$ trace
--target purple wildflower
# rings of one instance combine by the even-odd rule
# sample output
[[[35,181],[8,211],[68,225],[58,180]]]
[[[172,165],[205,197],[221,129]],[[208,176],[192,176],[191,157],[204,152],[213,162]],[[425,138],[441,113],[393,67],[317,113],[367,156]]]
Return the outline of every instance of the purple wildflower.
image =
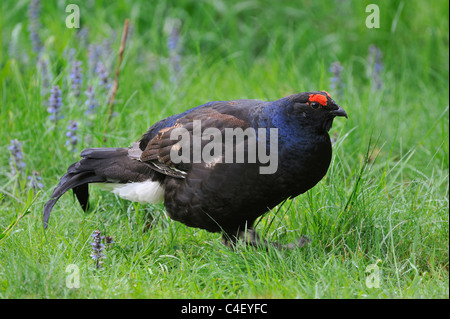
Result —
[[[77,136],[78,125],[77,121],[71,120],[68,127],[67,126],[68,132],[67,130],[66,135],[67,139],[65,145],[73,152],[77,152],[78,137]]]
[[[29,187],[36,191],[39,189],[41,189],[45,186],[40,182],[42,178],[41,177],[37,171],[34,171],[31,175],[26,178],[29,180]]]
[[[66,48],[63,53],[63,56],[67,58],[67,63],[68,65],[72,64],[75,58],[76,50],[77,49],[73,48],[68,49]]]
[[[99,83],[102,87],[109,90],[111,88],[111,84],[109,80],[109,74],[106,69],[103,63],[99,61],[96,66],[95,72],[96,72],[100,80]]]
[[[369,69],[368,70],[368,75],[371,79],[371,83],[372,89],[376,90],[380,90],[383,86],[383,82],[381,78],[381,72],[383,68],[382,59],[382,53],[381,49],[380,49],[374,45],[370,45],[369,47],[368,62]]]
[[[31,1],[28,7],[28,15],[29,19],[28,30],[30,33],[30,38],[32,46],[34,52],[40,52],[42,49],[42,41],[40,37],[38,32],[41,27],[40,20],[39,22],[41,7],[40,0],[31,0]]]
[[[108,68],[111,66],[111,62],[113,54],[113,51],[111,47],[111,42],[112,42],[114,38],[112,37],[110,38],[105,38],[102,43],[102,60],[104,61]],[[128,42],[128,38],[127,36],[127,40]]]
[[[82,83],[83,83],[83,77],[81,67],[82,62],[78,60],[77,60],[73,62],[71,71],[70,76],[71,82],[71,86],[72,94],[76,97],[78,98],[80,96]]]
[[[40,75],[40,79],[41,95],[44,95],[43,96],[48,94],[50,89],[51,81],[52,76],[49,67],[49,63],[48,58],[45,58],[41,55],[38,61],[38,67]]]
[[[85,94],[87,97],[87,99],[85,103],[87,107],[85,114],[89,116],[95,114],[99,106],[99,105],[96,99],[95,98],[95,94],[94,90],[92,86],[89,86],[85,92]]]
[[[96,268],[100,268],[101,259],[105,258],[105,256],[103,253],[104,248],[104,244],[102,244],[102,240],[104,239],[104,236],[101,236],[101,232],[97,229],[92,236],[94,238],[94,242],[91,245],[94,252],[91,254],[91,258],[96,261]]]
[[[179,44],[180,36],[178,27],[174,26],[172,26],[170,33],[167,40],[167,46],[170,53],[179,49]]]
[[[11,176],[15,176],[19,174],[24,175],[24,172],[26,165],[23,159],[24,159],[22,147],[20,142],[16,139],[12,140],[9,147],[8,145],[8,149],[10,152],[9,164],[11,169]]]
[[[76,36],[78,39],[81,46],[85,48],[86,47],[87,47],[88,42],[89,28],[85,27],[80,28],[82,29],[77,29]]]
[[[93,74],[95,73],[95,69],[97,65],[97,64],[100,60],[100,58],[102,54],[102,46],[97,44],[98,45],[90,44],[88,47],[88,64],[90,72]]]
[[[333,75],[330,80],[330,89],[334,91],[338,94],[342,94],[342,91],[345,85],[342,80],[342,75],[343,67],[338,60],[337,62],[332,63],[331,68],[330,66],[329,70]]]
[[[60,91],[59,86],[55,86],[51,89],[51,93],[48,102],[48,106],[47,110],[50,114],[49,119],[55,123],[62,117],[59,115],[62,104],[61,89]]]
[[[167,46],[169,53],[169,62],[171,69],[172,74],[170,78],[171,82],[176,83],[179,79],[182,70],[181,65],[181,56],[182,46],[181,48],[180,26],[181,22],[178,20],[172,19],[167,22],[167,29],[168,35],[167,42]]]

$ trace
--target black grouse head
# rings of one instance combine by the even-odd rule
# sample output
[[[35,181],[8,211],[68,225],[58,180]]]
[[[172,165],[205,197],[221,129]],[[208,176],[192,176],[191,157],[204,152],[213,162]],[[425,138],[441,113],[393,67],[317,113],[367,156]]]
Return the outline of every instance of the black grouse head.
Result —
[[[328,132],[332,125],[333,119],[337,116],[341,116],[348,117],[344,109],[337,105],[328,92],[324,91],[317,91],[313,92],[305,92],[290,96],[289,98],[290,102],[285,112],[291,117],[294,116],[300,122],[312,126],[316,126],[324,129]]]

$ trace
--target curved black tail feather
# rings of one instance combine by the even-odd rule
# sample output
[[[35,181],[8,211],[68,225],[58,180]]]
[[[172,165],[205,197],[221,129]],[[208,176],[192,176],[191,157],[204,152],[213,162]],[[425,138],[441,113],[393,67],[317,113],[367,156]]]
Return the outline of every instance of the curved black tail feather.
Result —
[[[88,184],[93,183],[105,182],[105,179],[99,176],[96,176],[94,172],[85,171],[79,172],[70,172],[70,167],[68,172],[62,177],[58,185],[53,192],[50,200],[46,203],[44,207],[43,218],[44,228],[47,228],[50,215],[52,209],[55,204],[61,196],[69,190],[72,189],[78,200],[83,210],[86,211],[88,206],[88,197],[89,199]],[[81,163],[79,162],[72,165],[72,166]]]
[[[44,228],[47,228],[51,211],[54,205],[63,194],[72,189],[78,200],[83,210],[86,211],[88,207],[88,201],[89,197],[88,184],[93,183],[103,183],[113,181],[120,182],[117,178],[116,173],[122,169],[118,163],[124,162],[116,159],[120,158],[126,162],[128,155],[128,149],[124,148],[89,148],[84,150],[80,154],[82,158],[80,161],[73,164],[68,168],[66,173],[61,178],[59,183],[52,193],[51,198],[44,206],[43,217]]]
[[[89,197],[88,184],[93,183],[118,183],[141,182],[149,179],[162,182],[164,175],[153,170],[151,165],[140,161],[136,156],[129,156],[129,148],[89,148],[84,150],[80,154],[82,158],[79,162],[72,164],[61,178],[59,183],[54,190],[50,200],[44,205],[43,218],[44,228],[47,228],[50,214],[53,207],[58,200],[63,194],[72,189],[84,211],[88,209],[88,201]]]

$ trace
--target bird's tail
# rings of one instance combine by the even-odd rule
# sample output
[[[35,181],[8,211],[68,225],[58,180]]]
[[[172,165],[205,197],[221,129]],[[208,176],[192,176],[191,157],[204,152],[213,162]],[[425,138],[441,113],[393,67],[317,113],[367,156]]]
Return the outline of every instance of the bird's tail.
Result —
[[[43,218],[44,228],[47,228],[51,210],[60,197],[69,190],[72,189],[78,200],[83,210],[86,211],[88,207],[88,201],[89,197],[88,184],[93,183],[122,182],[123,176],[120,174],[122,165],[126,165],[128,161],[133,162],[138,162],[129,158],[127,148],[91,148],[83,150],[80,154],[82,158],[79,162],[72,164],[61,178],[59,183],[53,192],[50,200],[45,204],[43,212]]]

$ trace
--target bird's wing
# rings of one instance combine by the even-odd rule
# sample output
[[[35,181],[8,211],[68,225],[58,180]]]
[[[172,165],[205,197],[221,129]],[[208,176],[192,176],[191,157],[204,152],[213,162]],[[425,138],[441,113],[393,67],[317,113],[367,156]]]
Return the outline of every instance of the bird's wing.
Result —
[[[249,127],[248,112],[250,104],[248,99],[242,102],[238,101],[220,102],[216,102],[205,107],[197,108],[192,111],[177,118],[170,126],[161,128],[155,133],[154,128],[150,128],[153,137],[150,140],[146,134],[139,142],[139,149],[137,145],[133,147],[137,152],[142,151],[138,160],[151,164],[156,171],[166,175],[178,178],[184,178],[191,167],[194,153],[193,144],[193,136],[197,131],[200,124],[200,133],[209,128],[219,129],[222,134],[226,128],[240,128],[245,129]],[[181,147],[180,140],[182,137],[181,133],[189,135],[189,158],[177,163],[174,162],[170,152],[179,152]],[[210,140],[201,140],[202,147]],[[145,137],[147,137],[144,143],[143,142]]]

